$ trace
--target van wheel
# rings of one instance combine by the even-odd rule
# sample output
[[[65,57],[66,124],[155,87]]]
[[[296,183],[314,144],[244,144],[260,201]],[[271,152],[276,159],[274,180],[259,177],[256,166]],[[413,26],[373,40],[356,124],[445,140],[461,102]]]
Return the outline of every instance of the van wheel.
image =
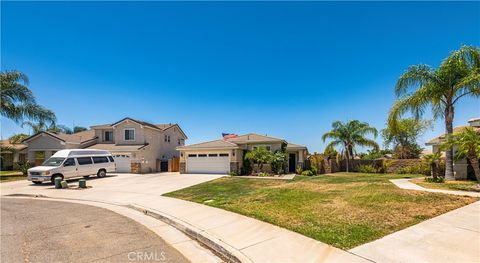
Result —
[[[34,184],[42,184],[42,182],[38,181],[33,181]]]
[[[102,169],[98,171],[97,176],[97,177],[102,178],[106,176],[106,171]]]
[[[55,179],[57,178],[61,178],[63,180],[64,179],[62,175],[60,175],[56,174],[58,175],[53,175],[51,178],[51,183],[54,184],[55,184]]]

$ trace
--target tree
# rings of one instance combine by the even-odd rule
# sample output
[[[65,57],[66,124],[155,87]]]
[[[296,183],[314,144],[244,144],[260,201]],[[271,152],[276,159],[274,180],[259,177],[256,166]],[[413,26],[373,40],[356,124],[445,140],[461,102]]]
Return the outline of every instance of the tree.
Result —
[[[396,84],[395,91],[397,99],[390,111],[388,119],[389,127],[395,130],[399,118],[407,112],[411,112],[417,120],[424,114],[426,109],[430,106],[435,119],[443,119],[445,123],[445,128],[447,135],[453,134],[453,124],[455,108],[461,98],[469,96],[476,98],[480,97],[480,48],[471,46],[463,46],[458,50],[453,52],[443,61],[439,67],[435,69],[427,65],[420,65],[410,66],[400,77]],[[453,152],[451,148],[446,150],[446,179],[454,179],[453,166]]]
[[[276,152],[272,154],[270,161],[271,167],[273,172],[277,174],[281,174],[285,172],[286,170],[288,159],[288,155],[286,152],[282,151],[276,151]]]
[[[27,119],[33,121],[43,122],[53,124],[56,120],[55,114],[51,111],[37,104],[34,96],[31,90],[27,87],[28,83],[28,77],[24,74],[18,71],[6,71],[4,72],[0,72],[0,84],[1,88],[0,97],[0,113],[1,115],[18,123]]]
[[[438,177],[438,164],[441,158],[441,154],[439,153],[436,153],[432,154],[427,154],[422,157],[423,161],[430,167],[431,175],[435,181]]]
[[[8,139],[11,144],[18,144],[20,143],[25,139],[29,137],[29,135],[22,133],[18,134],[16,134],[9,137]]]
[[[324,156],[329,159],[336,159],[336,158],[338,154],[338,153],[334,148],[332,145],[330,145],[326,147],[324,151]]]
[[[79,126],[75,126],[73,129],[73,133],[77,133],[79,132],[86,131],[87,129],[87,128]]]
[[[467,158],[472,166],[477,180],[480,185],[480,169],[479,165],[480,151],[480,132],[475,130],[471,127],[468,127],[460,132],[452,134],[447,137],[446,141],[441,144],[444,149],[450,149],[454,147],[456,148],[455,159],[462,159]]]
[[[333,147],[338,146],[342,147],[342,156],[346,159],[347,165],[347,172],[349,172],[349,163],[351,159],[353,159],[355,152],[356,154],[355,148],[356,146],[367,147],[372,147],[375,149],[379,148],[377,143],[373,140],[367,138],[366,135],[372,134],[376,138],[378,133],[376,128],[372,127],[366,122],[361,122],[357,120],[353,120],[346,123],[339,121],[332,123],[332,130],[322,135],[322,139],[324,142],[328,139],[333,139],[326,147]]]
[[[382,136],[384,139],[384,143],[386,147],[391,147],[394,151],[395,157],[401,159],[411,159],[418,158],[423,149],[417,144],[417,140],[424,132],[432,127],[432,122],[425,120],[419,120],[412,118],[402,119],[397,121],[395,127],[389,126],[381,131]]]
[[[266,149],[266,147],[256,147],[251,151],[247,152],[245,158],[249,160],[258,165],[258,171],[256,172],[261,172],[264,164],[267,164],[271,162],[272,156],[272,152]]]
[[[34,135],[35,134],[41,132],[47,132],[58,133],[73,134],[73,130],[68,127],[64,125],[55,125],[57,124],[48,125],[44,122],[39,122],[35,123],[35,122],[28,121],[21,124],[22,127],[27,126],[31,128]]]

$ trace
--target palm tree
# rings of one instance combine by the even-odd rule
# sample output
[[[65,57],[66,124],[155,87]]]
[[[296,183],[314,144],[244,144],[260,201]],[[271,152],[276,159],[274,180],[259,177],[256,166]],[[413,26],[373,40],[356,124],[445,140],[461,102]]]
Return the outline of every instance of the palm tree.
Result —
[[[27,87],[28,83],[28,77],[24,74],[18,71],[6,71],[4,72],[0,72],[0,83],[1,87],[0,100],[0,115],[1,115],[18,123],[26,119],[37,121],[41,121],[49,123],[54,123],[56,119],[53,112],[37,104],[34,96],[31,90]]]
[[[31,128],[33,134],[34,134],[45,131],[47,132],[58,133],[73,134],[73,130],[70,128],[64,125],[60,125],[54,124],[48,125],[44,122],[41,121],[36,123],[34,122],[29,121],[22,123],[21,127],[27,126]]]
[[[15,134],[9,137],[8,139],[11,144],[18,144],[20,143],[25,139],[29,137],[29,135],[22,133],[18,133],[20,134]]]
[[[477,180],[480,185],[480,169],[479,165],[480,151],[480,132],[475,130],[471,127],[466,127],[463,131],[456,133],[452,134],[448,136],[446,141],[441,146],[445,148],[450,148],[456,147],[455,159],[462,159],[467,158],[472,166]]]
[[[452,52],[441,64],[436,70],[428,65],[420,65],[410,66],[398,80],[395,89],[397,100],[392,107],[389,114],[388,121],[389,126],[395,128],[398,119],[406,112],[410,112],[418,119],[422,116],[428,106],[430,106],[435,119],[443,119],[445,122],[445,128],[447,135],[452,134],[455,109],[456,105],[461,98],[469,96],[476,98],[480,97],[480,48],[471,46],[462,46],[459,50]],[[451,148],[446,150],[446,166],[445,179],[454,179],[453,170],[453,152]]]
[[[349,172],[350,159],[353,159],[355,152],[356,154],[355,148],[356,146],[367,147],[372,147],[375,149],[379,148],[378,144],[373,140],[367,138],[366,135],[372,134],[376,138],[378,133],[376,128],[372,127],[366,122],[361,122],[357,120],[353,120],[346,123],[340,121],[336,121],[332,123],[332,130],[322,135],[322,139],[324,142],[328,139],[333,139],[326,147],[333,147],[338,146],[342,147],[342,155],[346,160],[347,166],[345,171]]]

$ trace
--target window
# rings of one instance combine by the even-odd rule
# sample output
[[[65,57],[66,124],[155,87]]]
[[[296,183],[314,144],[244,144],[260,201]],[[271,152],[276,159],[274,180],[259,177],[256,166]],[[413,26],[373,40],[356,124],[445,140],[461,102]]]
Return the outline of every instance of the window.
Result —
[[[170,136],[168,134],[168,141],[170,144]]]
[[[167,135],[164,136],[164,141],[167,142]]]
[[[188,154],[188,157],[197,157],[197,155],[195,154]]]
[[[56,157],[52,157],[50,158],[41,165],[44,166],[50,166],[57,167],[61,165],[65,159],[65,158]]]
[[[100,156],[102,157],[92,157],[94,163],[106,163],[108,162],[108,158],[104,156]]]
[[[134,141],[135,139],[135,129],[125,129],[124,132],[124,140],[127,141]]]
[[[109,162],[114,162],[114,160],[112,156],[108,156],[108,159],[111,161]]]
[[[79,157],[78,156],[77,161],[79,165],[83,165],[92,164],[92,160],[91,157]]]
[[[64,166],[75,166],[75,162],[74,158],[69,158],[64,162]]]
[[[198,157],[207,157],[207,154],[198,154]]]
[[[109,142],[113,141],[113,131],[105,131],[104,134],[104,141]]]
[[[227,157],[230,155],[226,153],[223,153],[218,155],[221,157]]]
[[[210,154],[207,156],[212,157],[218,157],[218,154]]]

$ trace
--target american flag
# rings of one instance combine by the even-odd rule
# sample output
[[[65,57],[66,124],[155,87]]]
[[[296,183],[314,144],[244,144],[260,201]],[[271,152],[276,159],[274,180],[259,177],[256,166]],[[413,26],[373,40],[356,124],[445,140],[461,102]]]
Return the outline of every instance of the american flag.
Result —
[[[229,138],[234,138],[238,136],[237,134],[229,133],[222,133],[222,136],[224,140],[231,139]]]

